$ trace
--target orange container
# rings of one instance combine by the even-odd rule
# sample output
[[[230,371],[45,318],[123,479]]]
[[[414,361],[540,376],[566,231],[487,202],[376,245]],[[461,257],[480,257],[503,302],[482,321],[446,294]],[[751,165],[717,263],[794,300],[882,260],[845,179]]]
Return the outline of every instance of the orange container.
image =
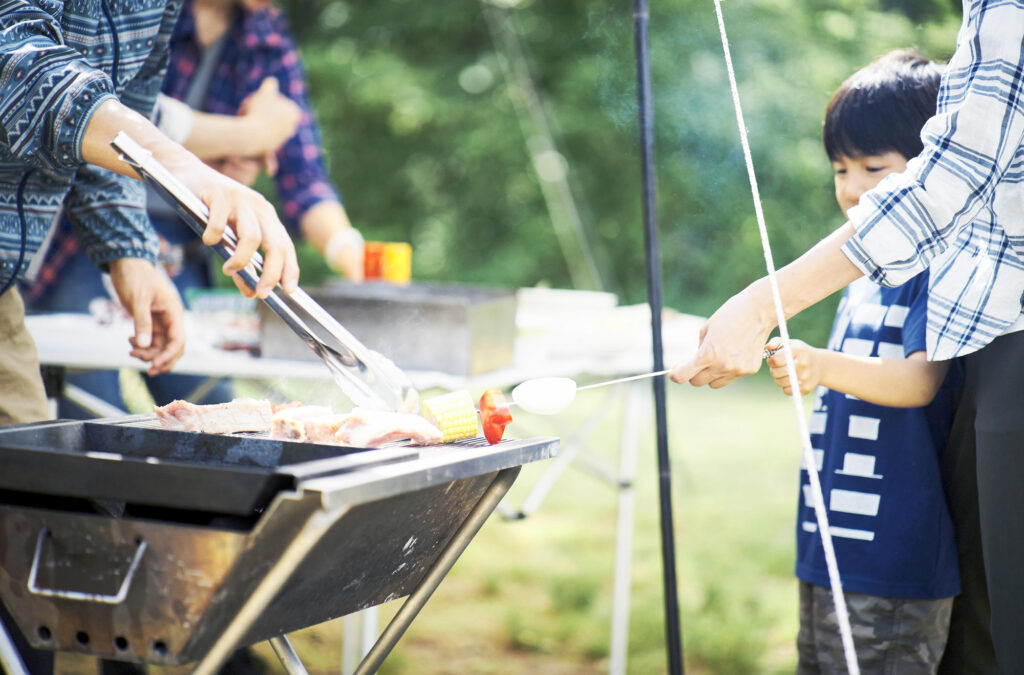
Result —
[[[380,279],[382,275],[382,265],[385,246],[384,242],[366,241],[364,245],[364,279],[369,280]]]
[[[378,280],[401,284],[408,284],[411,279],[411,260],[412,252],[410,244],[402,242],[388,242],[366,241],[364,247],[364,279],[369,280]]]

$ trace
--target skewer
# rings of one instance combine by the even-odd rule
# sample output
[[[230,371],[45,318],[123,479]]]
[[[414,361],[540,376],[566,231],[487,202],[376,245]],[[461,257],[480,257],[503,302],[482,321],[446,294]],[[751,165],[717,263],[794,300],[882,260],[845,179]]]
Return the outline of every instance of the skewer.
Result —
[[[664,375],[670,372],[670,369],[663,370],[626,377],[608,381],[587,385],[581,387],[577,386],[577,391],[579,391],[617,384],[642,379],[655,377]]]

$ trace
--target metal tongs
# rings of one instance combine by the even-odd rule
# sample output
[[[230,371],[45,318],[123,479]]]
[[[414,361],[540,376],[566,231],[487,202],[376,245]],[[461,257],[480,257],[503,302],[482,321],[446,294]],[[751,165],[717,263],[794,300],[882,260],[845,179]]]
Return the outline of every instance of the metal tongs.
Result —
[[[356,406],[413,413],[418,407],[419,395],[407,377],[393,362],[365,346],[301,288],[289,294],[279,285],[263,300],[324,362],[331,371],[337,384]],[[145,149],[124,132],[119,132],[110,145],[160,194],[172,205],[198,236],[202,235],[208,222],[209,210],[205,203],[170,172]],[[255,288],[262,269],[262,256],[258,251],[247,266],[238,273],[246,283]],[[228,227],[221,242],[210,247],[226,261],[233,253],[237,244],[236,234]]]

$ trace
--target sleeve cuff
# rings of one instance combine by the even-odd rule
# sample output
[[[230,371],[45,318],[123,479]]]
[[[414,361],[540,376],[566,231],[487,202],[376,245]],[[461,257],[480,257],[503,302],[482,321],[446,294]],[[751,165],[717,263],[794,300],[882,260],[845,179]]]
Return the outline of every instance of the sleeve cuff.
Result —
[[[187,104],[164,94],[158,94],[156,107],[153,109],[157,128],[174,141],[182,145],[188,138],[194,125],[194,112]]]
[[[858,239],[855,233],[846,243],[842,245],[841,250],[846,256],[867,278],[876,283],[882,284],[885,277],[885,272],[873,262],[868,253]]]
[[[324,202],[333,202],[344,205],[337,193],[328,183],[317,183],[309,189],[305,190],[299,195],[293,195],[291,199],[282,198],[282,208],[284,219],[289,227],[296,231],[300,231],[300,224],[303,217],[316,206]]]
[[[93,262],[99,267],[104,270],[108,269],[108,264],[115,260],[125,258],[137,258],[145,260],[155,265],[157,261],[156,251],[144,246],[127,246],[114,249],[91,250],[88,252]]]

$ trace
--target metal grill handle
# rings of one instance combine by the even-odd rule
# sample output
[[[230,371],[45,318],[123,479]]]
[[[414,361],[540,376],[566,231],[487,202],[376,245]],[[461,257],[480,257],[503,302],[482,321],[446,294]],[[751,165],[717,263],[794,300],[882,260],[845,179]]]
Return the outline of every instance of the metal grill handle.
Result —
[[[136,550],[129,568],[116,594],[97,594],[65,589],[41,588],[37,583],[37,579],[44,542],[50,535],[49,529],[43,528],[39,535],[27,585],[29,592],[38,595],[87,602],[106,604],[120,604],[126,597],[147,546],[144,539],[138,539]]]

